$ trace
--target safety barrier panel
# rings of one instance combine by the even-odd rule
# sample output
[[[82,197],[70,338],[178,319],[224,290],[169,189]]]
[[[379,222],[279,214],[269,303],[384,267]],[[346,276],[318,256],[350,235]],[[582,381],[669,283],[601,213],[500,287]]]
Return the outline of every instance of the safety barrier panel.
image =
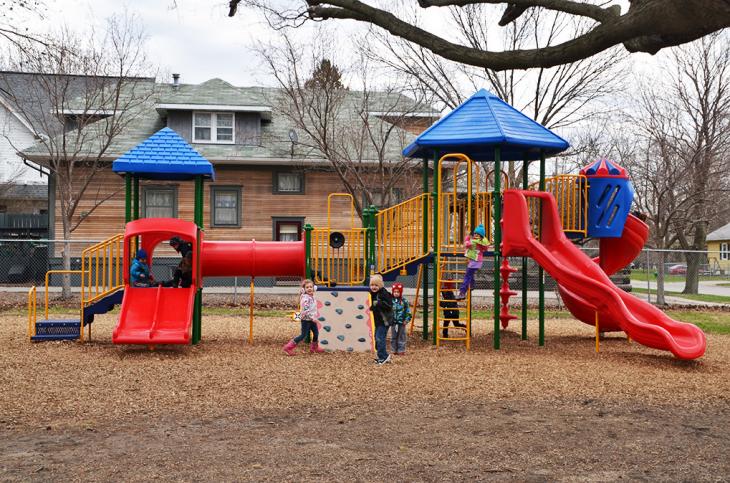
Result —
[[[428,254],[432,243],[431,217],[428,215],[432,208],[431,196],[427,194],[422,194],[376,213],[376,233],[377,271],[384,273],[400,268]],[[424,251],[424,237],[426,241],[426,248]],[[424,220],[426,232],[424,232]]]
[[[310,263],[315,283],[323,285],[329,285],[333,283],[340,285],[360,285],[364,283],[366,274],[366,236],[367,230],[363,228],[353,228],[345,230],[325,229],[312,229],[311,234],[311,244]],[[333,233],[343,236],[342,244],[335,244],[336,248],[332,247],[331,238]]]
[[[565,174],[545,179],[545,191],[551,193],[556,201],[558,210],[564,233],[577,233],[586,236],[588,224],[587,218],[588,214],[588,182],[585,175],[569,175]],[[535,198],[529,198],[529,207],[531,218],[536,221],[538,210],[537,204],[539,200]],[[539,181],[528,186],[532,190],[539,190]]]

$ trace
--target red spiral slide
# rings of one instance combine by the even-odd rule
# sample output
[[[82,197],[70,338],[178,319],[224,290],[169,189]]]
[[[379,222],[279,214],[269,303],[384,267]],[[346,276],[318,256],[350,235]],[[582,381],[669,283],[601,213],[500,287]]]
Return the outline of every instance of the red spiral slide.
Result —
[[[601,267],[566,238],[563,232],[555,201],[551,194],[543,192],[508,190],[504,193],[504,207],[502,223],[503,232],[502,251],[504,256],[530,256],[551,275],[563,289],[570,293],[573,302],[582,308],[591,307],[598,313],[600,322],[613,323],[637,342],[652,348],[671,351],[679,359],[694,359],[703,355],[706,347],[705,335],[698,327],[671,319],[654,306],[627,293],[615,286]],[[539,242],[531,234],[526,196],[542,198],[542,238]],[[607,265],[617,266],[622,258],[626,258],[628,251],[622,251],[613,256],[613,262],[606,261]]]
[[[207,276],[247,276],[260,277],[283,276],[303,276],[305,271],[305,255],[304,242],[209,241],[203,240],[203,232],[198,230],[196,224],[176,219],[158,219],[148,218],[128,223],[125,230],[124,253],[124,272],[125,290],[118,323],[112,334],[112,341],[117,344],[190,344],[194,302],[199,280]],[[193,285],[188,288],[173,288],[159,287],[149,288],[133,287],[129,286],[130,245],[133,238],[140,237],[140,246],[147,251],[150,265],[156,245],[177,235],[196,246],[200,237],[199,263],[194,249],[193,257]]]

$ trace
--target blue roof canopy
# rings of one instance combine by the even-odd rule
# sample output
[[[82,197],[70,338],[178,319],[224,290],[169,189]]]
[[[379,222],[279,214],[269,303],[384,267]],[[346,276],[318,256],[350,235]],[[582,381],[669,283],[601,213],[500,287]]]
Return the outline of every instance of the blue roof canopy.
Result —
[[[478,161],[494,161],[494,147],[501,147],[501,160],[531,160],[540,159],[541,150],[547,156],[556,154],[568,148],[569,143],[548,129],[528,117],[487,90],[481,89],[463,103],[416,138],[403,152],[406,157],[432,157],[449,153],[462,153]]]
[[[114,161],[112,168],[115,173],[129,173],[141,178],[160,180],[189,180],[199,176],[215,179],[215,174],[213,166],[209,161],[196,151],[178,134],[172,129],[165,127]]]

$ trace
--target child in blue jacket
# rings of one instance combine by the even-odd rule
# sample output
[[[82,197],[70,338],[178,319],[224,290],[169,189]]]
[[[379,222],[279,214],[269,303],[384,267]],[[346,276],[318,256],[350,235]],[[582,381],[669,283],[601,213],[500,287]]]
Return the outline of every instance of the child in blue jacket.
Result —
[[[391,289],[393,300],[393,324],[391,327],[391,351],[397,355],[405,355],[407,337],[407,325],[410,321],[412,317],[409,302],[403,296],[403,285],[399,283],[394,283]]]
[[[136,257],[133,261],[130,270],[130,285],[134,287],[151,287],[155,286],[154,277],[150,274],[150,270],[146,260],[148,256],[146,250],[140,249],[136,252]]]

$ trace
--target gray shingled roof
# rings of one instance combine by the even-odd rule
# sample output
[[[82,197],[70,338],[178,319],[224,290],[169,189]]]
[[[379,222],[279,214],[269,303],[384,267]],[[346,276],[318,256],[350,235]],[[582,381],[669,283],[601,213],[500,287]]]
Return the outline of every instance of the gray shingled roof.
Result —
[[[157,84],[157,90],[158,102],[162,104],[212,104],[238,106],[269,106],[264,95],[264,88],[256,87],[236,87],[221,79],[215,78],[199,84],[180,84],[176,87],[172,84]]]
[[[43,200],[47,200],[48,188],[46,184],[5,184],[0,186],[0,198],[5,199]]]
[[[241,162],[265,162],[269,160],[291,160],[291,143],[288,132],[295,127],[285,116],[277,112],[277,106],[281,104],[279,89],[260,87],[236,87],[220,79],[212,79],[199,85],[179,84],[176,88],[171,84],[154,83],[154,92],[143,104],[125,114],[136,118],[113,141],[106,153],[106,158],[115,159],[165,126],[155,106],[159,104],[212,104],[242,106],[264,106],[273,109],[272,120],[261,124],[261,146],[213,144],[195,144],[195,149],[212,162],[220,161]],[[417,104],[406,96],[395,94],[376,94],[369,101],[369,109],[374,112],[397,111],[400,107],[403,111],[434,112],[431,107]],[[399,134],[392,136],[386,150],[388,159],[400,159],[402,148],[416,137],[396,127]],[[361,102],[362,92],[350,91],[342,114],[353,122],[361,122],[354,112]],[[47,150],[39,143],[23,151],[30,159],[41,161],[47,154]],[[298,146],[295,159],[323,160],[321,153],[314,151],[303,152],[302,146]],[[372,118],[375,127],[388,127],[387,123],[378,118]],[[99,150],[98,143],[89,143],[87,153],[93,153]],[[376,159],[375,153],[366,153],[365,159]],[[300,142],[304,142],[303,133],[299,132]]]
[[[710,233],[707,237],[707,241],[723,241],[730,240],[730,222],[722,227]]]

